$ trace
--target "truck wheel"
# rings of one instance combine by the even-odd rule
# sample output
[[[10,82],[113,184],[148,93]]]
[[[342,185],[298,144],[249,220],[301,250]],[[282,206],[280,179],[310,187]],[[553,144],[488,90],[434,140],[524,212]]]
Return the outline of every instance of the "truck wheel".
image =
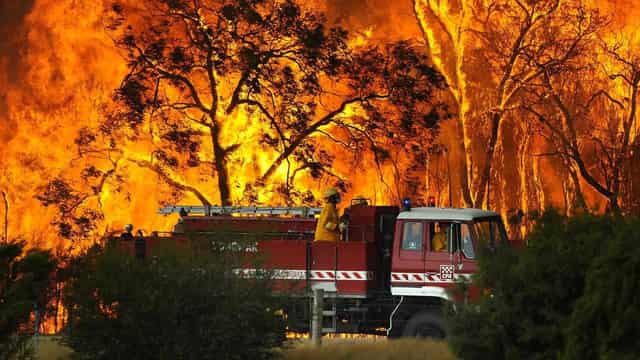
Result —
[[[407,323],[403,331],[403,337],[416,337],[421,338],[444,339],[446,336],[444,319],[438,314],[434,312],[424,312],[413,315]]]

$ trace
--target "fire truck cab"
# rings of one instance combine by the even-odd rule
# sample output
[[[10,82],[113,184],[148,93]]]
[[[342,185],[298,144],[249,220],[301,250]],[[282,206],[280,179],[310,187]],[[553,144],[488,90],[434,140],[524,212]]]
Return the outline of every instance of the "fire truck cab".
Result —
[[[396,222],[391,271],[391,294],[395,296],[417,296],[449,299],[446,289],[459,278],[467,278],[476,271],[476,254],[479,247],[494,247],[500,242],[507,240],[499,215],[494,212],[476,209],[458,209],[425,207],[399,213]]]
[[[442,311],[442,305],[452,300],[449,291],[460,280],[469,279],[477,269],[476,256],[482,248],[494,248],[499,245],[507,243],[506,233],[499,214],[491,211],[476,209],[463,209],[424,207],[401,212],[396,219],[391,268],[390,292],[396,304],[390,315],[387,330],[388,335],[407,336],[422,336],[438,338],[446,337],[446,333]],[[474,296],[473,291],[467,295]]]
[[[451,300],[449,291],[457,281],[471,276],[477,269],[476,256],[481,248],[494,247],[507,241],[501,218],[497,213],[485,210],[423,207],[401,210],[395,206],[374,206],[366,204],[355,204],[350,206],[348,226],[340,242],[312,241],[319,208],[225,208],[173,206],[161,209],[161,213],[180,212],[182,216],[172,236],[179,240],[190,234],[211,240],[220,239],[220,231],[231,234],[231,239],[249,235],[256,241],[246,251],[259,253],[264,259],[263,266],[273,272],[274,291],[290,295],[286,311],[290,330],[304,332],[309,330],[311,316],[309,299],[315,289],[323,289],[325,298],[325,306],[323,331],[329,333],[365,333],[395,336],[415,336],[444,337],[445,333],[442,305]],[[235,270],[249,277],[256,269],[244,268]],[[148,246],[157,240],[149,239]]]

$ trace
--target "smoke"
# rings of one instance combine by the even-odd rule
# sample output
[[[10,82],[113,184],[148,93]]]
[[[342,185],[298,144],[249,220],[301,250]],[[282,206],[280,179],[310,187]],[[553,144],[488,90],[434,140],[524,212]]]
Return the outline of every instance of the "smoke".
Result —
[[[0,144],[5,144],[12,139],[16,129],[16,122],[10,117],[8,102],[8,93],[9,89],[20,81],[20,75],[25,65],[21,60],[21,56],[24,52],[27,44],[24,23],[26,17],[32,9],[34,4],[34,0],[25,0],[23,1],[8,1],[0,2]]]
[[[12,83],[18,80],[18,70],[21,68],[20,55],[26,47],[26,32],[24,28],[24,21],[26,17],[32,9],[34,4],[34,0],[26,1],[9,1],[0,3],[0,56],[3,60],[4,72],[8,77],[6,80]]]

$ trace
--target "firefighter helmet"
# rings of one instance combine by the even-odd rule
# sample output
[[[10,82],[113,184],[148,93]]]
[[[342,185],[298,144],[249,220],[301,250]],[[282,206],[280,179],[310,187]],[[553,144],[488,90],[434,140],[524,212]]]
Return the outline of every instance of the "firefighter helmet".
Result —
[[[337,189],[332,187],[333,188],[329,188],[324,192],[323,197],[325,199],[327,199],[333,196],[339,195],[338,191]]]

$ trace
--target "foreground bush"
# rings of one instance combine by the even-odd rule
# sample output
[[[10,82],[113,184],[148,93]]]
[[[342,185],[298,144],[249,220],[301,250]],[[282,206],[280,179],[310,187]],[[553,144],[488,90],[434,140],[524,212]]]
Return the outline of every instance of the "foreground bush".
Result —
[[[234,276],[230,270],[234,264],[224,256],[195,255],[188,250],[169,246],[144,260],[138,260],[112,248],[92,250],[72,264],[72,277],[67,285],[64,301],[69,313],[69,322],[63,336],[65,343],[72,348],[78,358],[89,359],[262,359],[271,357],[271,349],[284,341],[284,328],[281,320],[275,313],[277,305],[269,290],[269,282],[265,279],[248,281]]]
[[[40,317],[46,313],[49,299],[52,294],[53,274],[56,268],[56,262],[48,251],[32,250],[25,253],[25,244],[21,242],[0,244],[0,359],[17,358],[25,358],[30,357],[28,342],[33,335],[35,324],[35,316],[34,312],[37,308]]]
[[[592,359],[637,359],[640,355],[640,343],[637,339],[640,335],[640,222],[633,224],[622,224],[614,233],[614,238],[603,247],[603,254],[595,259],[589,267],[586,279],[586,287],[583,295],[576,303],[567,328],[567,344],[564,355],[565,359],[587,360]]]
[[[528,239],[529,246],[517,252],[508,248],[499,248],[493,253],[483,254],[480,260],[480,270],[474,281],[484,295],[477,303],[467,305],[460,303],[452,316],[450,342],[456,354],[465,359],[544,359],[565,358],[569,359],[632,358],[639,350],[636,340],[640,335],[639,326],[638,299],[640,295],[638,245],[640,241],[640,222],[603,216],[584,215],[568,219],[550,211],[542,217]]]

